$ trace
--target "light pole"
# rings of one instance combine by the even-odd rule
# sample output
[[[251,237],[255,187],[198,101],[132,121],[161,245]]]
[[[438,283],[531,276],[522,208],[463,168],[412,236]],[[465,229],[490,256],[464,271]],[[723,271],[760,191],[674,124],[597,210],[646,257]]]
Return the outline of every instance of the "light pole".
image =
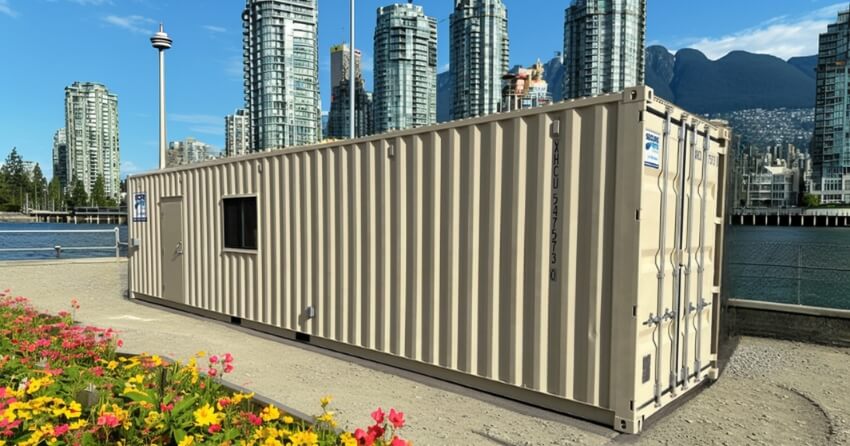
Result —
[[[349,128],[350,132],[349,136],[352,140],[356,137],[355,132],[355,56],[355,0],[350,0],[350,32],[349,65],[349,100],[350,124]]]
[[[164,170],[165,166],[166,131],[165,110],[165,86],[164,51],[171,48],[172,40],[164,31],[162,23],[160,25],[159,31],[150,38],[153,47],[158,50],[159,60],[159,158],[159,168]]]

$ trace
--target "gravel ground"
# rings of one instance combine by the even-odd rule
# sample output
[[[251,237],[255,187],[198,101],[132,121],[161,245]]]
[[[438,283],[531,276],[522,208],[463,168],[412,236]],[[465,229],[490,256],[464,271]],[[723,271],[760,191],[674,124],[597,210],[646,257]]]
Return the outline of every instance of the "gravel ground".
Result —
[[[36,306],[51,311],[68,310],[70,298],[77,298],[82,306],[76,317],[85,323],[116,328],[123,333],[126,348],[136,351],[155,352],[182,359],[197,351],[232,352],[239,362],[230,380],[305,413],[317,413],[319,397],[331,393],[343,427],[351,428],[368,423],[368,415],[375,406],[395,406],[405,411],[410,426],[405,434],[419,445],[590,445],[615,444],[664,445],[850,445],[850,393],[847,389],[847,379],[850,375],[850,350],[757,338],[742,339],[722,378],[668,416],[654,423],[640,436],[619,435],[608,429],[394,369],[251,332],[235,327],[122,299],[126,281],[126,263],[65,261],[56,263],[0,263],[0,289],[11,286],[15,294],[30,297]]]

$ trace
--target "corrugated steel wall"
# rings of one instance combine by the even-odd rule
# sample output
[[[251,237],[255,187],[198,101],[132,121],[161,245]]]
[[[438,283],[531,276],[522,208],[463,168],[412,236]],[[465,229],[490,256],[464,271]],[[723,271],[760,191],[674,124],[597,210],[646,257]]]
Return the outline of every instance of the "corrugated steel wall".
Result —
[[[657,246],[651,246],[657,208],[643,211],[639,222],[615,192],[624,185],[633,198],[654,194],[653,181],[643,180],[641,136],[645,123],[659,126],[642,112],[652,102],[650,89],[637,89],[634,95],[609,96],[353,141],[253,155],[129,178],[129,192],[147,192],[151,206],[149,222],[131,224],[131,237],[142,239],[140,247],[131,254],[131,292],[160,298],[161,280],[158,203],[159,197],[184,197],[185,305],[382,352],[613,410],[611,363],[624,360],[612,351],[613,287],[616,256],[634,271],[631,295],[618,297],[630,314],[640,294],[651,294],[654,309],[654,262]],[[246,252],[223,249],[222,197],[254,194],[258,201],[258,250]],[[652,341],[636,322],[623,342],[633,364],[628,376],[638,373],[639,357]],[[620,222],[626,215],[628,225],[645,224],[646,234]],[[315,318],[304,317],[308,306],[315,307]],[[633,158],[636,166],[617,165]]]

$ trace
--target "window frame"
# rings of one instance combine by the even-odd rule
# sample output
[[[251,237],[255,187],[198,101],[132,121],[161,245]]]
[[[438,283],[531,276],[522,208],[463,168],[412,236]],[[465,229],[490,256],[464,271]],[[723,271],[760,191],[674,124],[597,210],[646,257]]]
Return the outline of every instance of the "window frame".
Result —
[[[258,206],[259,201],[258,194],[233,194],[222,196],[220,203],[220,216],[222,224],[221,240],[223,253],[257,254],[260,244],[259,217],[259,210]],[[256,212],[255,221],[256,229],[257,233],[255,242],[256,246],[254,248],[238,247],[228,247],[226,233],[227,228],[226,215],[226,200],[235,199],[246,199],[253,198]],[[240,237],[244,239],[244,226],[243,231]],[[244,216],[244,209],[241,215]]]

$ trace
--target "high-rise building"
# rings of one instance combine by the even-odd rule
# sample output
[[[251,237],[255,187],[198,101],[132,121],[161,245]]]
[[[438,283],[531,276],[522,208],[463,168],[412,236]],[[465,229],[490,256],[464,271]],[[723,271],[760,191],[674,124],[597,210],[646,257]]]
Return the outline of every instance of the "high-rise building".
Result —
[[[351,76],[349,46],[341,43],[331,48],[331,100],[326,137],[340,139],[349,137],[350,129],[349,119],[350,111],[350,86],[349,81]],[[368,135],[372,133],[372,95],[365,90],[365,82],[362,76],[360,60],[361,60],[360,51],[355,49],[354,53],[355,57],[354,71],[355,87],[355,137]]]
[[[548,89],[548,82],[543,78],[544,69],[543,65],[538,58],[537,64],[530,68],[519,68],[517,72],[513,73],[509,73],[503,76],[504,86],[502,89],[502,98],[499,111],[506,112],[522,109],[542,106],[552,102],[552,98]]]
[[[501,97],[501,77],[509,70],[509,44],[507,24],[507,11],[501,0],[455,0],[455,6],[450,18],[450,70],[453,88],[452,113],[453,119],[459,119],[490,114],[498,110]]]
[[[173,141],[169,143],[169,147],[166,153],[166,166],[171,167],[200,162],[208,160],[215,159],[218,151],[208,144],[191,137],[189,137],[181,141]]]
[[[378,8],[376,28],[374,34],[374,94],[373,99],[375,132],[423,126],[435,123],[436,119],[437,22],[435,18],[426,16],[421,6],[405,3]]]
[[[68,171],[68,149],[65,128],[59,128],[54,135],[52,163],[53,165],[53,176],[57,178],[62,189],[65,190],[69,184]]]
[[[819,35],[819,47],[816,74],[815,126],[811,149],[811,157],[813,168],[810,190],[821,196],[821,203],[827,204],[831,203],[850,202],[850,136],[846,133],[850,125],[848,110],[850,106],[850,71],[848,71],[850,38],[850,10],[840,11],[836,23],[828,25],[827,31]]]
[[[251,136],[251,131],[250,120],[247,110],[243,109],[239,109],[234,114],[225,116],[225,156],[234,156],[244,154],[250,152]]]
[[[574,0],[565,13],[564,44],[563,54],[565,71],[564,97],[568,99],[621,91],[631,87],[644,84],[645,70],[645,54],[646,0]]]
[[[350,73],[350,53],[348,44],[339,44],[332,47],[330,51],[331,55],[331,89],[343,82],[348,82]],[[355,78],[362,76],[361,65],[361,51],[355,48],[354,53],[355,60],[354,67]]]
[[[82,181],[87,193],[91,193],[99,175],[103,177],[106,195],[114,199],[118,198],[120,191],[120,180],[119,176],[120,162],[118,115],[118,97],[101,84],[76,82],[65,88],[65,133],[67,144],[68,167],[67,171],[68,183],[72,183],[76,179]]]
[[[250,117],[251,125],[252,150],[267,150],[314,143],[321,138],[321,107],[318,77],[318,15],[317,0],[246,0],[246,7],[243,13],[243,45],[245,106]]]

